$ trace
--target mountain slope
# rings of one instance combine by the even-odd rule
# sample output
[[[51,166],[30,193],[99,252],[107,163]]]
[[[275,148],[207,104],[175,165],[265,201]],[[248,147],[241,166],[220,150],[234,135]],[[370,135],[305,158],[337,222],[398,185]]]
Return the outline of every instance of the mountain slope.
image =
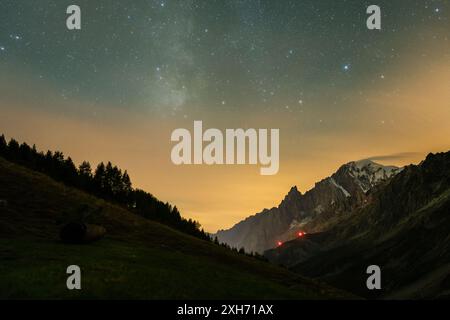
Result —
[[[47,176],[11,163],[0,157],[0,299],[46,298],[57,299],[65,298],[164,299],[202,298],[207,299],[243,298],[312,299],[349,297],[347,294],[272,265],[233,252],[224,248],[177,231],[161,224],[140,217],[120,207],[54,181]],[[67,245],[60,242],[58,236],[61,225],[65,222],[81,218],[86,222],[104,225],[107,230],[107,236],[98,242],[88,245]],[[82,272],[82,290],[66,290],[66,268],[73,264],[80,265]]]
[[[391,166],[383,166],[369,160],[355,161],[342,166],[331,176],[315,184],[314,188],[302,195],[296,187],[292,188],[278,207],[263,211],[240,222],[228,230],[220,230],[216,235],[220,242],[224,242],[234,247],[239,248],[243,247],[249,252],[253,251],[261,253],[274,247],[278,241],[284,241],[293,239],[299,231],[316,232],[326,229],[344,214],[364,205],[368,198],[367,192],[371,189],[398,173],[401,169]]]
[[[317,278],[339,287],[367,297],[396,298],[450,298],[450,152],[435,155],[431,154],[420,165],[407,167],[390,181],[373,192],[369,204],[356,210],[329,230],[317,235],[313,234],[301,239],[286,243],[281,247],[265,253],[271,261],[289,266],[295,271],[308,276]],[[382,273],[382,291],[369,292],[365,286],[366,267],[373,264],[380,266]]]

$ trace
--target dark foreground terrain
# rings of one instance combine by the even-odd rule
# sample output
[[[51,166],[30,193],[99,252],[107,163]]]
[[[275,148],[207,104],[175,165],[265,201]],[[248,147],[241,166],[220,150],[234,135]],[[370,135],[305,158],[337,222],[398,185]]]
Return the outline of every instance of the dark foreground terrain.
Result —
[[[68,298],[87,299],[206,299],[256,298],[261,299],[330,299],[349,298],[353,296],[265,262],[250,258],[209,242],[195,238],[158,223],[140,217],[123,208],[99,199],[73,188],[66,187],[44,175],[11,163],[0,157],[0,221],[0,299],[63,299]],[[66,245],[59,240],[59,230],[64,223],[83,217],[84,222],[102,225],[107,229],[107,237],[95,243],[82,245]],[[67,290],[66,285],[66,267],[74,264],[80,266],[82,275],[81,290]]]

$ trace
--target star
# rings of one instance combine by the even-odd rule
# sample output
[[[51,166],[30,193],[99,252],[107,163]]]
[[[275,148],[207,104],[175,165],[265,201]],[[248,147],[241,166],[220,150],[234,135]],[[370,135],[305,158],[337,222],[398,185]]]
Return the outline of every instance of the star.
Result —
[[[22,38],[20,35],[16,34],[10,34],[10,38],[16,40],[21,40]]]

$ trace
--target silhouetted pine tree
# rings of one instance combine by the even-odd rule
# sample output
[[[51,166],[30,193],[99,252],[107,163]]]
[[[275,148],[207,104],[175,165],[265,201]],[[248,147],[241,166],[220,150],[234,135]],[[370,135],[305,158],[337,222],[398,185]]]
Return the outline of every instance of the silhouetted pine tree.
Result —
[[[0,137],[0,155],[4,156],[6,155],[7,147],[8,147],[7,144],[6,140],[4,135],[2,134]]]
[[[90,179],[92,178],[92,169],[90,163],[86,161],[83,161],[80,165],[78,169],[79,175],[83,177],[87,177],[85,178]]]
[[[19,155],[19,144],[16,140],[12,139],[11,139],[8,144],[8,150],[7,154],[8,154],[11,160],[16,160],[14,161],[20,160]]]
[[[104,192],[106,185],[106,171],[105,166],[103,162],[102,162],[100,163],[99,163],[95,171],[93,179],[94,185],[96,192],[95,192],[98,196],[103,197],[104,197]]]

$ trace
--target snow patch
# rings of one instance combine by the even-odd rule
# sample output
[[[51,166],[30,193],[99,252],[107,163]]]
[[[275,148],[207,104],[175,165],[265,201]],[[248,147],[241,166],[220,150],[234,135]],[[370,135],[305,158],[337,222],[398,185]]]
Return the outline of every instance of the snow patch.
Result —
[[[323,206],[319,204],[314,210],[315,213],[319,214],[323,212],[324,212],[324,210]]]
[[[335,178],[330,178],[331,183],[336,187],[342,191],[346,197],[351,197],[351,194],[343,187],[337,183],[334,179]]]
[[[312,220],[311,219],[310,217],[305,219],[301,222],[300,222],[296,219],[294,219],[291,223],[289,227],[289,229],[298,229],[305,225]]]

